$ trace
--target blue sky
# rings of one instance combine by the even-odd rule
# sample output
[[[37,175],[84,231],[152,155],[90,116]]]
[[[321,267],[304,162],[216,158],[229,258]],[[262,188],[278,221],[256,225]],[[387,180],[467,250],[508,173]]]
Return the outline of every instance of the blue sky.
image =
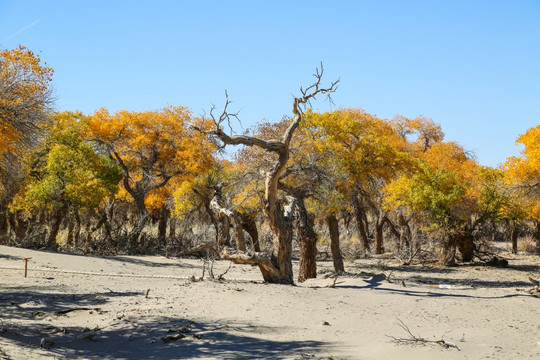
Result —
[[[233,102],[231,110],[240,110],[240,117],[245,128],[261,120],[277,121],[290,112],[292,94],[298,94],[299,85],[309,85],[315,68],[323,61],[327,82],[341,77],[341,84],[333,99],[337,107],[360,107],[381,117],[390,118],[397,114],[412,117],[422,114],[441,124],[447,140],[456,141],[475,153],[480,164],[494,166],[520,151],[514,143],[519,134],[540,123],[540,0],[490,1],[471,0],[457,1],[316,1],[158,1],[54,1],[0,0],[0,48],[13,48],[23,43],[55,69],[54,82],[58,110],[81,110],[88,114],[103,106],[113,111],[124,109],[140,111],[162,108],[168,104],[187,106],[197,115],[223,104],[225,89]],[[321,99],[313,103],[314,109],[327,110],[329,105]]]

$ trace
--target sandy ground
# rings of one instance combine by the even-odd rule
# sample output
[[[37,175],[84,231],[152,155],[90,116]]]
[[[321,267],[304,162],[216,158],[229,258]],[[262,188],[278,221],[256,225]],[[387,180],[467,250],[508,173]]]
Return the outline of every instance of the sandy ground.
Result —
[[[204,261],[193,259],[170,259],[152,256],[97,257],[29,250],[0,246],[0,359],[337,359],[540,359],[540,299],[525,292],[531,287],[527,276],[540,277],[540,258],[528,255],[508,256],[511,268],[503,269],[472,265],[444,269],[432,266],[397,267],[398,263],[389,260],[369,259],[346,263],[347,276],[340,276],[332,289],[333,279],[320,277],[295,286],[263,284],[258,268],[233,264],[222,281],[211,280],[207,268],[204,281],[189,281],[190,277],[200,278]],[[409,335],[399,324],[401,320],[414,335],[430,341],[443,340],[451,347],[446,348],[436,343],[394,344],[391,338],[410,339]],[[227,270],[229,262],[214,262],[213,274],[216,278]],[[24,257],[30,257],[28,277],[24,277]],[[331,268],[331,262],[319,262],[320,271]],[[438,288],[439,284],[450,285],[450,289]]]

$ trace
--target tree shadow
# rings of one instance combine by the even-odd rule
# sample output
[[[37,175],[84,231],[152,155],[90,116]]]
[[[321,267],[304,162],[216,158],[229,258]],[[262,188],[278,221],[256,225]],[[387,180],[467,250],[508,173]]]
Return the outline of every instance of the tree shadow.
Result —
[[[58,251],[47,249],[25,249],[37,254],[31,257],[38,258],[38,254],[41,253],[53,254],[59,257],[64,257],[66,256],[70,258],[76,257],[90,259],[108,260],[115,261],[155,268],[153,267],[166,268],[197,268],[197,266],[190,264],[186,262],[182,262],[180,258],[176,258],[171,262],[157,261],[145,260],[144,256],[151,257],[149,256],[160,257],[157,255],[137,255],[133,256],[127,255],[103,256],[99,255],[88,255],[77,252],[65,251]],[[0,254],[0,259],[17,260],[22,260],[24,257]]]
[[[422,290],[415,290],[408,288],[400,289],[387,287],[383,286],[383,282],[378,279],[375,280],[371,279],[363,281],[367,282],[365,286],[353,285],[341,285],[337,281],[335,288],[344,289],[354,289],[358,290],[367,289],[395,294],[418,297],[439,298],[463,298],[486,299],[500,299],[518,297],[530,297],[530,295],[524,294],[511,294],[496,296],[486,296],[478,295],[458,294],[449,289],[440,289],[440,291]],[[466,290],[467,291],[474,291],[474,287]],[[439,279],[444,280],[447,284],[449,279]],[[439,284],[435,278],[433,283]],[[530,283],[523,283],[526,287]],[[465,290],[463,289],[459,289],[460,292]]]
[[[2,314],[0,321],[0,347],[9,356],[14,347],[25,350],[29,358],[43,356],[62,358],[106,359],[174,359],[197,358],[236,359],[251,359],[264,358],[279,359],[295,357],[301,358],[302,354],[319,352],[331,345],[316,341],[290,341],[268,340],[266,334],[279,332],[281,328],[263,327],[247,323],[235,322],[217,323],[195,323],[183,317],[169,314],[165,316],[148,316],[132,314],[126,317],[118,316],[116,311],[103,311],[100,307],[117,297],[145,296],[138,292],[112,292],[55,294],[53,285],[26,287],[1,287],[0,292],[0,307]],[[162,337],[183,333],[185,337],[165,342]],[[74,308],[79,309],[67,314],[57,312]],[[90,338],[83,338],[88,333],[94,335]],[[103,328],[94,327],[98,322]],[[108,321],[99,321],[104,318]]]
[[[432,285],[445,284],[452,285],[476,287],[489,288],[504,288],[529,287],[531,286],[531,283],[526,281],[506,281],[492,280],[472,279],[441,277],[412,276],[406,280],[416,283]]]
[[[144,295],[144,292],[135,292],[131,291],[117,292],[73,293],[55,293],[56,287],[52,285],[28,286],[3,286],[0,290],[0,307],[2,310],[2,315],[1,320],[5,322],[15,319],[38,319],[55,315],[56,312],[68,309],[77,308],[96,308],[110,301],[111,298],[136,296]]]

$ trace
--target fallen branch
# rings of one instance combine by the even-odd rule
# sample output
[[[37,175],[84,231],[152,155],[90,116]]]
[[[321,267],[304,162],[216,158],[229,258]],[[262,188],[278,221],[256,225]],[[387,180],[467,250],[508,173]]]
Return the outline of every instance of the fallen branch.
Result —
[[[200,255],[202,251],[206,250],[206,252],[211,254],[214,258],[219,258],[217,250],[212,247],[211,245],[205,244],[201,244],[201,245],[186,251],[179,254],[178,257],[189,256],[193,255],[198,254]]]
[[[393,343],[400,344],[411,344],[415,345],[420,344],[435,344],[443,347],[447,349],[454,348],[460,351],[459,347],[453,343],[445,341],[444,339],[436,340],[430,340],[423,338],[415,336],[410,330],[408,326],[401,320],[397,319],[399,321],[398,325],[404,330],[405,330],[410,337],[404,338],[397,338],[393,336],[387,336],[391,338]]]
[[[54,314],[58,316],[60,315],[64,315],[70,312],[77,311],[88,311],[92,310],[99,311],[102,309],[100,308],[93,308],[83,307],[79,307],[77,308],[73,308],[55,311]]]
[[[266,282],[279,283],[281,276],[279,269],[276,268],[268,255],[261,252],[247,252],[237,251],[231,252],[226,248],[224,248],[221,253],[221,258],[224,260],[229,260],[236,264],[240,264],[257,265],[261,271],[263,278]]]

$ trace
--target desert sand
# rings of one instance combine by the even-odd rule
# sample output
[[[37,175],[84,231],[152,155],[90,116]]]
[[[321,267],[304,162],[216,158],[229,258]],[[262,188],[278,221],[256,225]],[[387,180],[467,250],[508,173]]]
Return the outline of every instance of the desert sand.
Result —
[[[402,359],[540,359],[540,299],[529,294],[528,276],[540,277],[540,257],[532,255],[506,255],[511,267],[504,269],[475,264],[449,268],[417,265],[401,267],[397,260],[377,258],[355,260],[346,263],[346,274],[335,279],[324,275],[332,266],[331,261],[318,262],[319,277],[294,286],[264,284],[258,268],[219,261],[207,263],[203,281],[203,260],[167,258],[158,256],[131,256],[101,257],[30,250],[0,246],[0,359]],[[413,343],[400,322],[416,337],[429,341]],[[30,258],[25,279],[23,258]]]

